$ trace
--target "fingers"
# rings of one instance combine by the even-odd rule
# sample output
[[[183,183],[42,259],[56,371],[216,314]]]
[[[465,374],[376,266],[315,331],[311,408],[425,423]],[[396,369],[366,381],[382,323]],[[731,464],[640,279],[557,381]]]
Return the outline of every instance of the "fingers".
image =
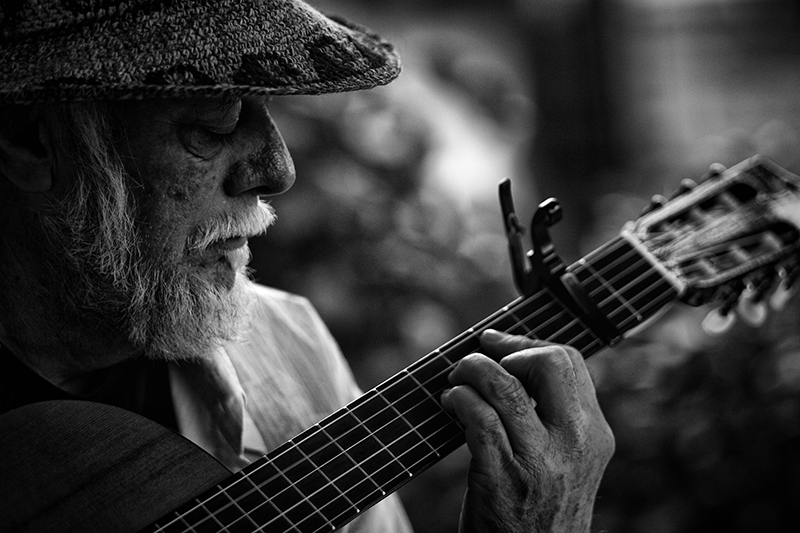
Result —
[[[582,357],[576,350],[538,340],[488,331],[483,334],[481,340],[486,353],[492,357],[476,354],[465,357],[456,367],[449,378],[454,387],[445,403],[466,427],[474,426],[495,432],[495,426],[500,427],[513,450],[519,450],[536,434],[548,429],[577,430],[583,416],[582,403],[589,403],[584,396],[592,392],[591,382]],[[491,359],[499,359],[499,364]]]
[[[481,336],[481,342],[486,354],[499,362],[504,356],[530,348],[539,347],[554,347],[559,346],[564,350],[572,363],[576,375],[580,385],[590,384],[591,380],[582,355],[576,349],[537,339],[533,339],[518,335],[512,335],[494,330],[485,330]]]
[[[543,432],[544,428],[539,420],[535,410],[536,403],[519,380],[503,369],[501,365],[482,354],[471,354],[463,359],[449,376],[450,382],[455,386],[442,397],[443,406],[452,411],[465,427],[469,440],[471,428],[476,432],[475,439],[486,444],[487,439],[496,445],[500,443],[515,450],[535,437],[536,432]]]
[[[458,385],[444,392],[441,398],[442,405],[451,415],[455,416],[464,427],[466,441],[474,460],[472,464],[473,468],[478,468],[482,474],[487,475],[501,467],[513,456],[514,452],[504,425],[498,414],[483,398],[477,390],[467,385]]]
[[[484,331],[481,335],[480,340],[485,353],[494,359],[498,360],[507,355],[529,348],[549,345],[550,343],[536,339],[532,339],[518,335],[512,335],[489,329]]]
[[[581,401],[575,367],[568,351],[560,346],[549,346],[529,349],[510,355],[502,359],[501,366],[511,375],[516,377],[524,386],[527,392],[537,403],[537,414],[544,425],[559,428],[567,428],[579,421],[581,414]]]

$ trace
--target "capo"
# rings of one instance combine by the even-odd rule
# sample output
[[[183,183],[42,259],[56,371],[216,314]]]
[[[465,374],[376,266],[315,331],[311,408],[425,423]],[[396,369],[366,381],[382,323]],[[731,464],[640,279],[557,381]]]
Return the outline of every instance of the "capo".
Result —
[[[499,195],[515,285],[522,296],[527,296],[542,288],[546,288],[560,300],[577,316],[581,319],[598,338],[608,346],[612,346],[622,339],[622,335],[617,328],[600,310],[573,273],[568,270],[564,262],[558,255],[548,232],[548,228],[561,220],[563,214],[560,203],[554,198],[547,199],[539,205],[533,216],[531,226],[531,235],[533,250],[524,253],[522,239],[526,228],[520,224],[515,212],[511,191],[510,179],[505,178],[499,185]]]

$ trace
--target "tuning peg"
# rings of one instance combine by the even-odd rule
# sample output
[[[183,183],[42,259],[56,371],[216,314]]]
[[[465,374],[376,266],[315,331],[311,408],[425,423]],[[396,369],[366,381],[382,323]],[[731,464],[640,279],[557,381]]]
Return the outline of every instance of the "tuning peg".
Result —
[[[722,304],[708,313],[701,324],[702,328],[707,334],[714,335],[720,335],[729,329],[736,321],[736,313],[732,311],[738,300],[742,289],[740,283],[735,283],[724,288],[718,297],[722,302]]]
[[[642,211],[641,215],[643,216],[652,212],[658,209],[663,206],[668,202],[667,198],[659,194],[657,194],[651,197],[649,205]]]
[[[729,329],[736,322],[736,314],[724,307],[721,307],[713,310],[707,314],[701,324],[703,330],[710,335],[720,335]]]
[[[789,274],[786,269],[782,268],[778,270],[778,277],[780,280],[770,297],[769,301],[770,307],[774,310],[779,311],[783,309],[791,298],[795,295],[797,289],[793,282],[795,277]]]
[[[720,163],[712,163],[709,167],[707,174],[702,178],[703,181],[707,179],[712,179],[718,177],[726,171],[726,167]]]
[[[787,287],[781,282],[770,297],[769,304],[772,309],[776,311],[780,311],[784,309],[786,305],[796,292],[796,288],[792,287]]]
[[[757,289],[754,285],[749,284],[743,292],[736,308],[738,315],[747,323],[752,326],[757,327],[762,326],[767,317],[767,306],[762,299],[763,293]]]

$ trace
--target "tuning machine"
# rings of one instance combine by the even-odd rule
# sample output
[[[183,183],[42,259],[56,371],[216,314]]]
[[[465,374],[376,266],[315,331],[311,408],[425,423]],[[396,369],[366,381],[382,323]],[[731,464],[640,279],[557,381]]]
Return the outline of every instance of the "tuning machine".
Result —
[[[721,305],[709,312],[701,324],[705,332],[714,335],[724,333],[735,323],[737,317],[741,318],[744,322],[754,327],[762,326],[767,318],[769,309],[777,311],[782,310],[797,291],[795,282],[800,274],[800,269],[796,265],[791,268],[781,267],[769,273],[762,272],[745,281],[730,286],[717,297],[722,301]]]

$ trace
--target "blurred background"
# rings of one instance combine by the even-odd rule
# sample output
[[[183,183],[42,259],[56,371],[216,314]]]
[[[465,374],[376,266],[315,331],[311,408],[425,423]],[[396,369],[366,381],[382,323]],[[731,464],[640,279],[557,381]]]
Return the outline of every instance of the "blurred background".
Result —
[[[315,304],[342,347],[362,388],[370,388],[515,298],[495,186],[503,177],[511,178],[520,219],[528,222],[538,202],[555,195],[564,206],[564,218],[552,231],[558,252],[569,264],[618,234],[625,221],[635,219],[654,193],[670,194],[683,178],[700,178],[714,161],[731,165],[760,152],[792,171],[800,169],[800,3],[783,0],[311,0],[316,7],[350,17],[394,41],[404,60],[404,72],[394,84],[364,93],[274,99],[274,115],[295,158],[298,180],[292,191],[274,201],[281,222],[253,245],[257,281],[304,295]],[[758,329],[740,323],[723,337],[708,337],[698,325],[709,308],[674,307],[660,322],[627,341],[588,360],[601,403],[617,438],[617,450],[598,493],[593,530],[623,533],[666,533],[714,530],[771,532],[800,531],[800,304],[796,303]],[[417,533],[456,533],[469,456],[462,448],[400,490]]]

